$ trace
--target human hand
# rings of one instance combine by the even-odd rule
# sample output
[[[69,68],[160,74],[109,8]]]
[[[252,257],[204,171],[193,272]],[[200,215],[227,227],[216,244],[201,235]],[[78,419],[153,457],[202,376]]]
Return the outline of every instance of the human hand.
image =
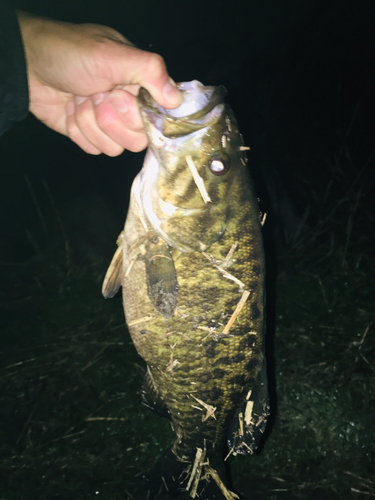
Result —
[[[22,12],[17,12],[24,45],[27,64],[29,92],[29,110],[40,120],[52,129],[69,137],[86,152],[92,154],[104,153],[110,156],[118,156],[125,149],[135,152],[143,150],[148,144],[136,99],[140,87],[145,87],[159,104],[166,108],[175,108],[183,102],[183,98],[168,75],[163,59],[157,54],[144,51],[137,48],[116,31],[108,27],[90,24],[77,25],[31,16]]]

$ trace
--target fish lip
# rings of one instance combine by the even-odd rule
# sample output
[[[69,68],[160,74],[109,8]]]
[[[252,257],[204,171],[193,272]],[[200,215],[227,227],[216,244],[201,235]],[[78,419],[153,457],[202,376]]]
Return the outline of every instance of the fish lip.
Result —
[[[176,111],[181,108],[184,104],[174,110],[170,110],[159,105],[156,102],[145,88],[140,89],[138,97],[138,103],[141,113],[146,114],[148,119],[154,124],[157,118],[162,118],[170,123],[193,122],[200,120],[206,116],[219,104],[223,103],[227,94],[227,89],[223,86],[204,86],[196,81],[188,82],[195,85],[194,89],[185,88],[187,83],[178,84],[177,86],[183,95],[189,93],[195,94],[198,92],[207,96],[207,102],[198,110],[188,114],[179,116],[172,116]]]

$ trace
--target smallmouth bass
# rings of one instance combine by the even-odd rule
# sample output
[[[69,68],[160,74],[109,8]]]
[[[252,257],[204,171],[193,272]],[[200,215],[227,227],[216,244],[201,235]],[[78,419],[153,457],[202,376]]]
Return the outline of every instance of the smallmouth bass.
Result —
[[[269,411],[264,346],[264,258],[260,218],[256,197],[248,171],[245,147],[233,113],[224,101],[226,90],[222,87],[207,87],[196,81],[178,84],[186,102],[173,111],[161,108],[145,89],[141,89],[138,101],[149,143],[143,167],[133,183],[130,204],[124,229],[118,240],[118,248],[103,282],[103,296],[112,297],[122,285],[126,320],[135,348],[148,365],[142,393],[144,404],[159,414],[170,419],[176,438],[173,448],[161,461],[152,475],[151,484],[155,494],[175,495],[184,492],[181,497],[218,498],[237,498],[227,489],[223,460],[227,453],[253,453],[265,428]]]

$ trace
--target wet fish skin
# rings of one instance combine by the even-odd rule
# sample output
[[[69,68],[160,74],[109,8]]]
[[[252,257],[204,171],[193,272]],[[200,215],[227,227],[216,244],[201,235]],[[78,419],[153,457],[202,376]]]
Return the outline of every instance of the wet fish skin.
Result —
[[[172,452],[182,464],[193,463],[197,448],[204,449],[211,465],[220,469],[226,446],[236,453],[253,453],[264,430],[269,410],[264,352],[264,259],[262,237],[256,196],[248,172],[242,138],[233,114],[224,101],[225,90],[190,82],[180,85],[188,100],[202,93],[204,98],[192,103],[186,116],[171,116],[167,110],[160,109],[144,89],[140,95],[139,103],[150,145],[143,168],[133,184],[129,209],[124,230],[118,241],[119,247],[105,278],[103,295],[112,297],[122,285],[125,316],[134,345],[147,364],[147,373],[144,385],[144,402],[148,406],[171,419],[176,438]],[[211,201],[205,202],[187,164],[186,156],[191,156]],[[221,176],[209,170],[211,158],[222,159],[226,170]],[[225,328],[241,300],[249,295],[228,333]]]

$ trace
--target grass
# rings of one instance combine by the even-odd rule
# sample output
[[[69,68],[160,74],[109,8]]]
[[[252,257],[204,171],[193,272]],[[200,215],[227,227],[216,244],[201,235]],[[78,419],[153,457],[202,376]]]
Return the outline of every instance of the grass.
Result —
[[[60,280],[50,279],[51,266],[46,273],[44,265],[40,276],[33,266],[34,280],[44,285],[40,288],[29,284],[32,289],[30,300],[10,300],[2,304],[8,317],[8,329],[2,329],[7,342],[2,346],[1,361],[1,441],[0,498],[8,499],[53,498],[91,498],[98,490],[101,498],[123,498],[124,490],[136,491],[142,473],[150,467],[156,455],[161,453],[172,436],[168,423],[153,417],[143,408],[138,394],[145,370],[143,363],[135,351],[124,325],[121,300],[105,301],[101,296],[99,283],[87,269],[78,275],[71,272],[61,280],[65,270],[59,266]]]
[[[267,484],[267,499],[338,499],[371,497],[375,495],[374,453],[375,421],[375,390],[374,375],[375,359],[373,315],[374,291],[362,281],[331,262],[315,266],[311,262],[301,265],[302,258],[294,255],[280,264],[281,271],[277,285],[278,298],[275,344],[275,375],[277,387],[277,411],[273,429],[259,457],[250,457],[234,465],[243,476],[248,468],[259,480],[259,484]],[[301,267],[295,268],[296,261]]]
[[[145,371],[144,364],[135,351],[125,326],[120,297],[105,302],[100,293],[105,268],[75,262],[73,241],[62,253],[38,243],[36,258],[22,265],[4,266],[0,297],[2,340],[0,356],[0,500],[84,500],[93,498],[143,500],[147,492],[145,476],[162,453],[171,446],[173,435],[168,422],[150,413],[141,405],[139,393]],[[308,231],[290,248],[278,254],[275,293],[276,298],[275,327],[269,331],[269,357],[273,416],[261,454],[249,457],[230,457],[234,488],[248,497],[272,500],[326,500],[375,498],[375,373],[374,312],[375,290],[373,283],[375,260],[369,235],[373,221],[367,202],[370,193],[360,179],[369,169],[347,169],[341,155],[330,166],[330,179],[325,190],[311,183],[313,221],[307,221]],[[59,236],[65,239],[70,236],[62,231]]]

